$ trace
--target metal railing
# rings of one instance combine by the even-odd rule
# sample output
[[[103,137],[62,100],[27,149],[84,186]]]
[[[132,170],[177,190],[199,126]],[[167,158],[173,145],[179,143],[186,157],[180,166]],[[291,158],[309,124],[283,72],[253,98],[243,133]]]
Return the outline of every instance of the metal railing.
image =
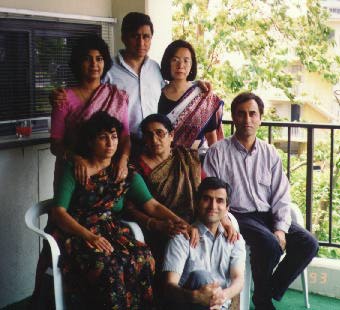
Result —
[[[340,125],[326,124],[301,123],[295,122],[279,122],[263,121],[260,127],[268,127],[268,141],[271,145],[274,141],[273,128],[277,127],[281,129],[281,138],[286,139],[287,145],[286,151],[287,153],[287,176],[290,180],[291,172],[292,141],[292,140],[297,132],[300,139],[301,138],[301,134],[298,129],[304,129],[307,131],[307,135],[302,135],[302,137],[306,137],[306,154],[307,158],[306,169],[306,191],[305,195],[306,207],[306,228],[311,232],[313,224],[312,219],[313,195],[313,165],[314,153],[315,131],[321,129],[328,130],[330,139],[330,158],[329,167],[330,171],[329,186],[329,198],[328,219],[329,223],[328,228],[328,241],[319,241],[319,245],[323,246],[340,248],[340,243],[334,243],[332,238],[333,232],[333,189],[335,185],[333,181],[334,169],[334,157],[335,131],[340,129]],[[231,125],[231,134],[234,134],[234,126],[231,120],[223,120],[223,125]],[[287,130],[287,134],[282,134],[283,130]]]

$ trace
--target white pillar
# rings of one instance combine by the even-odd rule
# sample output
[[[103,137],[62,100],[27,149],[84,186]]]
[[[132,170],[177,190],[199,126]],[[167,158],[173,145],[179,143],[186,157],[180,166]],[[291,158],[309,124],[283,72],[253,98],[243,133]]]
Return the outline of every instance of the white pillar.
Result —
[[[171,0],[112,0],[112,16],[117,18],[117,24],[115,28],[115,54],[120,49],[124,47],[123,43],[121,41],[121,23],[124,16],[128,13],[133,11],[136,12],[141,12],[150,15],[152,21],[154,25],[154,35],[151,48],[149,54],[150,57],[159,62],[160,62],[162,56],[165,48],[172,40],[172,19]]]

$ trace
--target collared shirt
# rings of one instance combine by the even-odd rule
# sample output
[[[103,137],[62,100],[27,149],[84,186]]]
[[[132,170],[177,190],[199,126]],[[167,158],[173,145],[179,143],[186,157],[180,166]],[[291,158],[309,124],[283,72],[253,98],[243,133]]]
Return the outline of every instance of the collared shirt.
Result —
[[[229,184],[232,189],[230,204],[230,210],[242,213],[259,211],[260,212],[271,212],[273,216],[273,224],[275,230],[281,230],[287,233],[291,223],[290,206],[289,182],[283,170],[282,163],[274,147],[266,142],[256,138],[253,148],[249,151],[237,140],[235,136],[215,143],[207,152],[204,163],[203,168],[207,176],[215,176],[220,178]]]
[[[157,113],[158,105],[162,87],[164,86],[164,82],[160,72],[160,67],[156,62],[147,57],[145,59],[139,75],[125,62],[122,55],[122,51],[119,51],[117,56],[113,58],[113,65],[104,77],[104,82],[115,84],[118,88],[126,91],[129,97],[128,112],[129,110],[129,128],[131,133],[141,136],[139,126],[143,118],[153,113]]]
[[[198,228],[200,239],[199,244],[196,248],[190,247],[189,241],[182,235],[177,235],[169,241],[165,252],[165,256],[163,264],[163,271],[170,272],[175,272],[181,276],[179,286],[183,286],[187,280],[191,271],[202,270],[206,270],[212,273],[215,281],[219,282],[222,288],[228,287],[231,283],[230,274],[230,268],[239,266],[244,269],[245,261],[245,243],[242,237],[233,244],[227,241],[224,235],[224,229],[220,223],[216,237],[202,222],[198,221],[193,224]]]

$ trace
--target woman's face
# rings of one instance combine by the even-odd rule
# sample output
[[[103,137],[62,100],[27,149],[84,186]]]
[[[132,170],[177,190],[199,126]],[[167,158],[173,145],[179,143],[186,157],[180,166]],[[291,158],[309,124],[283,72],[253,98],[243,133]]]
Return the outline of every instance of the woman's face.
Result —
[[[109,159],[113,157],[117,150],[118,142],[118,134],[115,128],[114,128],[110,131],[104,131],[99,134],[96,138],[93,144],[93,157],[94,157],[101,160],[105,159]]]
[[[171,144],[173,140],[173,132],[169,132],[164,126],[162,123],[154,122],[152,122],[147,125],[143,134],[144,140],[151,155],[162,155],[162,154],[170,152],[171,146]]]
[[[170,60],[170,67],[171,77],[175,80],[186,80],[190,72],[192,65],[192,59],[191,54],[189,49],[185,48],[179,48]]]
[[[104,67],[104,59],[103,57],[98,50],[90,50],[84,58],[81,65],[81,71],[82,79],[85,80],[95,80],[100,79],[103,73]]]

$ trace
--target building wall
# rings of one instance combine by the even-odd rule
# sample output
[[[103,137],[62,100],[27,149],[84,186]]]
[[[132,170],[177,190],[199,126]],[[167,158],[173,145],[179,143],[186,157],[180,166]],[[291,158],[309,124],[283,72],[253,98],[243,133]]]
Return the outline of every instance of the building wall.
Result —
[[[35,271],[39,250],[39,239],[24,226],[24,214],[30,206],[40,200],[52,197],[52,188],[54,164],[54,156],[50,153],[48,144],[30,147],[9,149],[0,151],[0,182],[1,186],[0,197],[1,202],[0,219],[0,247],[5,254],[0,257],[0,308],[18,301],[29,296],[33,292]],[[120,39],[120,26],[122,18],[130,11],[137,11],[149,13],[154,23],[155,31],[150,56],[156,60],[160,60],[165,47],[171,40],[171,0],[90,0],[44,0],[0,0],[0,8],[20,9],[67,14],[118,18],[115,36],[116,49],[122,46]]]
[[[27,209],[37,202],[53,196],[53,185],[54,157],[50,152],[49,145],[35,145],[37,146],[22,147],[0,150],[0,182],[1,186],[0,197],[1,204],[0,229],[0,247],[3,253],[0,257],[0,308],[18,301],[31,295],[34,287],[35,271],[39,253],[39,238],[32,232],[27,229],[24,222],[24,216]]]
[[[3,7],[17,9],[25,9],[50,12],[61,13],[73,14],[94,16],[107,17],[114,17],[112,14],[111,4],[111,0],[84,0],[80,1],[76,0],[47,0],[43,1],[39,0],[0,0],[0,7]]]
[[[117,18],[117,25],[115,28],[115,36],[116,40],[115,45],[115,52],[124,47],[121,41],[121,23],[124,16],[131,11],[135,11],[144,13],[150,15],[152,21],[154,26],[154,34],[150,51],[148,55],[159,63],[166,47],[172,41],[172,25],[171,4],[171,0],[127,0],[123,1],[119,0],[112,0],[112,15]]]
[[[331,121],[326,116],[320,113],[308,105],[304,105],[302,106],[301,115],[301,119],[304,121],[314,123],[328,123]]]

